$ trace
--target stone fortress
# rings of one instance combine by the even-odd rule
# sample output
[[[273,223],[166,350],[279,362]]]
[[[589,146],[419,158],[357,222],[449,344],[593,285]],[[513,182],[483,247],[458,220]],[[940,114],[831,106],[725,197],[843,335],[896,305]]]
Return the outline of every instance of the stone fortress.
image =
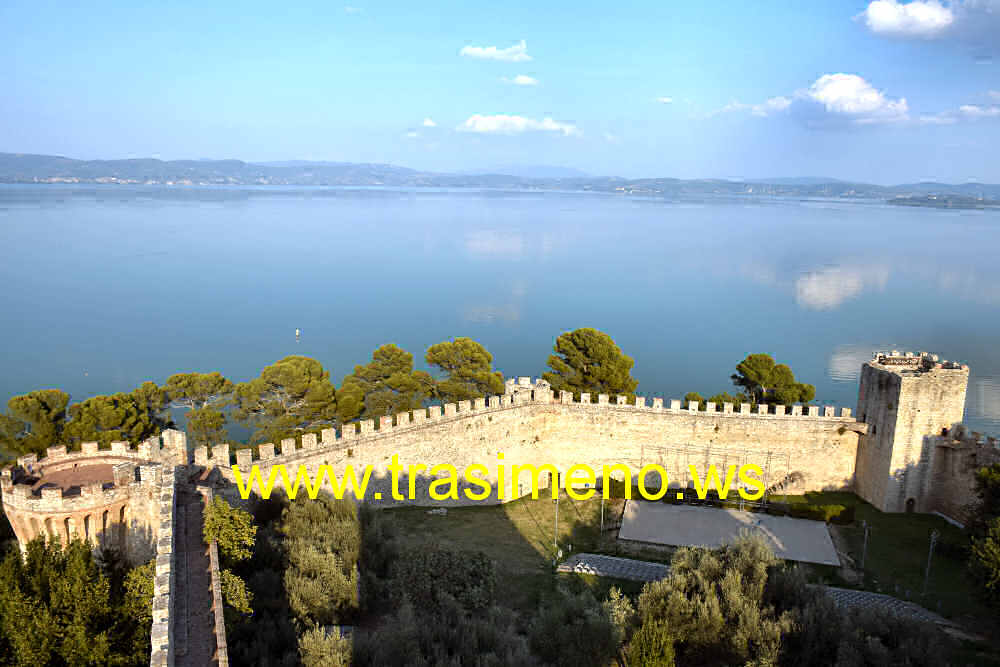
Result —
[[[386,467],[395,453],[402,464],[486,465],[492,481],[501,451],[504,465],[552,465],[559,484],[571,465],[587,464],[599,473],[603,466],[624,465],[636,476],[644,465],[657,464],[667,470],[672,487],[690,487],[689,466],[694,465],[702,477],[712,463],[721,469],[750,462],[760,466],[770,495],[821,490],[851,490],[883,512],[935,512],[961,523],[974,499],[975,469],[1000,461],[1000,443],[962,427],[969,367],[927,354],[893,353],[878,353],[862,366],[857,409],[809,406],[700,405],[638,397],[632,403],[624,396],[555,394],[544,380],[508,379],[505,394],[352,423],[284,441],[231,452],[228,444],[189,451],[184,433],[170,430],[133,448],[120,441],[103,451],[93,442],[70,454],[64,446],[49,447],[46,457],[24,456],[1,473],[3,505],[22,547],[39,533],[64,541],[76,536],[99,546],[114,546],[135,564],[156,557],[153,639],[153,665],[174,664],[177,608],[175,588],[185,577],[174,534],[178,508],[175,490],[195,479],[215,479],[216,490],[234,498],[234,463],[245,476],[255,464],[265,478],[273,465],[304,466],[313,474],[326,463],[341,475],[346,467],[374,466],[379,483],[371,485],[389,499]],[[505,500],[528,492],[526,479],[511,479]]]

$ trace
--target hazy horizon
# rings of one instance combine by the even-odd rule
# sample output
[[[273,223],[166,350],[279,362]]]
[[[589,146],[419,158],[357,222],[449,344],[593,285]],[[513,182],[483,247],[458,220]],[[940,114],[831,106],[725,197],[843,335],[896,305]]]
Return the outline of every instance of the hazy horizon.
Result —
[[[61,153],[41,154],[22,151],[0,150],[0,155],[31,155],[85,161],[105,161],[153,159],[168,162],[181,161],[212,162],[238,161],[243,163],[278,167],[309,164],[322,165],[352,165],[375,164],[428,173],[482,175],[506,175],[527,178],[555,177],[527,173],[541,171],[562,171],[579,173],[557,176],[564,178],[594,178],[705,180],[719,180],[737,182],[778,184],[784,182],[820,183],[835,182],[862,183],[883,186],[893,186],[925,182],[938,182],[951,185],[974,184],[994,185],[994,183],[976,179],[949,181],[933,181],[929,179],[913,181],[886,180],[870,181],[848,176],[836,176],[805,174],[798,175],[786,174],[759,177],[725,176],[714,175],[691,177],[678,176],[673,174],[641,174],[633,176],[625,176],[615,173],[601,173],[587,172],[568,165],[523,163],[489,167],[458,169],[434,169],[424,170],[408,164],[392,163],[373,163],[354,160],[335,160],[290,158],[266,160],[256,160],[232,156],[220,157],[182,157],[166,159],[156,155],[136,155],[125,157],[97,157],[85,158]]]

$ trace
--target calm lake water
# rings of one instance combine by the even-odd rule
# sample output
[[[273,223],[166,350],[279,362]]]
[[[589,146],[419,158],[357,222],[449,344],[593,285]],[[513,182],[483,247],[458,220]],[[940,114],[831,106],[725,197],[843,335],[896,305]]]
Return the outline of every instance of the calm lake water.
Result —
[[[708,394],[731,389],[729,374],[746,353],[769,352],[817,388],[819,403],[855,407],[859,368],[875,349],[927,350],[971,365],[966,423],[1000,434],[1000,211],[951,211],[889,206],[876,202],[775,199],[710,199],[674,201],[594,194],[362,189],[238,189],[0,185],[0,351],[0,401],[37,388],[59,387],[79,398],[130,389],[148,378],[161,382],[174,371],[219,371],[236,381],[250,379],[264,366],[290,353],[318,358],[337,382],[382,343],[395,342],[422,360],[427,346],[453,336],[470,336],[487,346],[504,375],[540,375],[557,334],[584,325],[605,330],[634,360],[641,394],[676,399],[693,390]]]

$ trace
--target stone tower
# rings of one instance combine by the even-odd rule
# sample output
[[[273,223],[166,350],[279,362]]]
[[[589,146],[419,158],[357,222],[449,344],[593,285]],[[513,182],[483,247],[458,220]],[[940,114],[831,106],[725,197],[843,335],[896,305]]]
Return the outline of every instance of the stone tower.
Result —
[[[877,354],[862,367],[856,418],[868,425],[868,432],[859,442],[855,471],[855,485],[858,494],[884,512],[928,511],[937,436],[961,422],[963,418],[969,372],[968,366],[939,360],[935,355],[917,354],[893,352]]]

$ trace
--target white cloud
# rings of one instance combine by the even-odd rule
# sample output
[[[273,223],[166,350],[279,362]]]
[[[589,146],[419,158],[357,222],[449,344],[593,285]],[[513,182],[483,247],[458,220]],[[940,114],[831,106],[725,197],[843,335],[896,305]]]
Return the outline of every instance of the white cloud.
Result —
[[[836,73],[824,75],[815,81],[805,94],[813,100],[823,105],[828,112],[852,116],[858,123],[904,120],[908,117],[908,106],[904,97],[893,101],[861,77],[853,74]]]
[[[906,98],[891,99],[874,87],[862,77],[854,74],[835,73],[821,76],[809,88],[797,90],[791,97],[785,96],[772,97],[760,104],[750,104],[734,101],[709,115],[728,112],[744,111],[760,117],[766,117],[785,112],[795,112],[810,123],[838,120],[859,124],[903,121],[909,118]]]
[[[419,136],[420,136],[418,132],[413,130],[410,130],[405,134],[406,138],[413,139],[419,138]]]
[[[507,62],[523,62],[533,60],[527,53],[526,40],[521,40],[519,43],[507,48],[500,49],[495,46],[484,47],[474,46],[465,46],[460,51],[460,55],[478,59],[495,60]]]
[[[423,127],[425,127],[432,128],[437,126],[436,122],[432,119],[428,117],[424,119],[422,123]]]
[[[862,14],[867,27],[874,33],[890,36],[928,39],[938,37],[949,29],[955,21],[955,15],[951,7],[942,5],[938,0],[914,0],[908,3],[901,3],[896,0],[876,0],[871,2]]]
[[[672,97],[662,96],[664,97],[658,97],[657,96],[656,101],[663,104],[672,104],[674,100],[673,99]]]
[[[914,0],[910,2],[901,2],[897,0],[874,0],[856,18],[863,21],[867,28],[874,34],[887,37],[905,39],[952,39],[964,41],[974,47],[976,62],[992,62],[991,52],[996,52],[1000,33],[1000,0]]]
[[[457,130],[467,132],[510,135],[523,133],[529,131],[538,131],[557,132],[565,136],[572,136],[581,134],[580,130],[574,125],[556,121],[548,117],[541,120],[537,120],[520,116],[503,114],[487,115],[473,114],[462,125],[458,126]]]
[[[539,82],[536,78],[526,75],[517,75],[512,78],[503,77],[504,81],[520,86],[536,86]]]
[[[345,13],[350,14],[359,14],[363,12],[361,8],[353,6],[345,6],[344,9]]]
[[[995,91],[991,90],[987,93],[990,98],[991,98],[995,100],[1000,101],[1000,91]]]

